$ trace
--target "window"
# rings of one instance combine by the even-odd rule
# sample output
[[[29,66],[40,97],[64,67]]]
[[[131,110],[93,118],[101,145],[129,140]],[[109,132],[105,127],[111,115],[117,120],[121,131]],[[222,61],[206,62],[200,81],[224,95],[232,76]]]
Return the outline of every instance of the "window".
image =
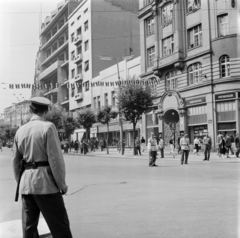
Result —
[[[77,55],[82,54],[82,45],[81,44],[77,46]]]
[[[72,51],[71,54],[71,60],[73,61],[75,58],[75,51]]]
[[[105,93],[104,95],[105,101],[105,105],[108,105],[108,93]]]
[[[100,97],[99,95],[97,99],[98,106],[99,110],[101,106]]]
[[[74,20],[71,24],[72,27],[74,24]]]
[[[154,33],[154,18],[153,17],[149,17],[148,19],[147,17],[146,24],[146,28],[147,30],[146,29],[147,35],[155,34]]]
[[[112,93],[111,91],[112,99],[112,106],[115,106],[116,104],[115,95],[115,91],[113,91]]]
[[[206,114],[206,105],[202,105],[204,106],[199,106],[188,108],[188,116],[192,116]]]
[[[88,7],[84,12],[84,14],[86,14],[88,10]]]
[[[89,81],[88,81],[86,82],[85,83],[85,91],[89,91]]]
[[[164,5],[162,8],[162,24],[165,24],[171,22],[173,17],[173,3],[171,3]]]
[[[225,77],[229,77],[230,75],[230,58],[226,55],[225,55],[221,57],[220,60],[220,73],[222,78]]]
[[[189,85],[196,84],[202,82],[202,68],[201,63],[195,63],[193,64],[188,67],[188,71]]]
[[[75,95],[75,87],[73,83],[71,86],[71,96],[74,97]]]
[[[87,51],[89,48],[89,41],[88,40],[84,43],[85,47],[85,51]]]
[[[174,51],[174,37],[173,35],[164,39],[163,40],[163,56],[165,56],[173,53]]]
[[[224,15],[218,16],[218,31],[219,37],[225,36],[229,34],[228,25],[228,15],[226,14]]]
[[[71,42],[74,42],[75,38],[74,33],[72,33],[71,36]]]
[[[173,72],[168,72],[166,75],[166,90],[173,90],[177,88],[178,86],[177,84],[176,71],[171,71]]]
[[[187,0],[187,12],[189,13],[194,11],[200,8],[201,6],[201,0]]]
[[[148,60],[147,64],[148,66],[152,66],[153,64],[154,59],[155,55],[155,47],[152,47],[148,49],[147,52],[147,60]]]
[[[88,29],[88,22],[87,20],[84,24],[84,28],[86,32]]]
[[[75,76],[75,69],[72,69],[71,74],[72,74],[72,78],[76,77]]]
[[[77,67],[77,75],[80,74],[82,74],[82,64],[78,64]]]
[[[94,110],[98,109],[97,108],[97,98],[95,97],[93,98],[94,104],[93,102]]]
[[[84,70],[85,72],[89,70],[89,61],[86,61],[85,63]]]
[[[78,21],[81,17],[81,16],[80,14],[77,18]]]
[[[78,36],[82,34],[82,30],[80,26],[77,30],[77,36]]]
[[[82,84],[78,83],[77,84],[77,93],[82,93]]]
[[[232,111],[236,111],[236,105],[235,101],[226,101],[228,102],[223,102],[217,103],[217,112],[223,112]]]
[[[145,6],[152,3],[153,0],[144,0],[144,6]]]
[[[198,25],[188,30],[188,37],[189,45],[189,49],[199,46],[203,45],[202,44],[202,28],[201,24],[199,25]]]

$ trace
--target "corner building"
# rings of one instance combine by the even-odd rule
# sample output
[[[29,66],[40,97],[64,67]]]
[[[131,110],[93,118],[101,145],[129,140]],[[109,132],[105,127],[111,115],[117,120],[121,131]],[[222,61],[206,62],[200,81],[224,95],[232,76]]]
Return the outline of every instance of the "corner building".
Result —
[[[145,138],[149,138],[152,131],[158,135],[162,134],[167,144],[172,135],[176,141],[180,134],[184,132],[188,133],[192,144],[195,136],[203,138],[207,131],[212,138],[215,147],[217,134],[220,130],[224,134],[234,134],[239,131],[240,123],[240,69],[239,24],[240,16],[239,12],[240,1],[184,0],[140,0],[139,4],[141,65],[141,78],[148,78],[156,77],[161,79],[161,83],[156,88],[155,108],[144,117],[142,123]]]

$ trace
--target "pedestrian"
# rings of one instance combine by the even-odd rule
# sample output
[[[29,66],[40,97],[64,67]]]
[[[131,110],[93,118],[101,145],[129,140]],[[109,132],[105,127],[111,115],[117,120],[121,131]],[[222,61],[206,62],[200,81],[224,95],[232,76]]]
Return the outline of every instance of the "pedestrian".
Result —
[[[235,148],[234,137],[233,135],[230,135],[231,139],[231,150],[230,148],[231,152],[231,155],[234,155]]]
[[[221,155],[220,158],[224,159],[227,157],[225,155],[228,149],[226,146],[226,142],[222,135],[221,134],[221,138],[219,143],[220,155]]]
[[[135,154],[138,155],[138,152],[141,156],[140,140],[138,137],[136,137],[135,142],[135,151],[136,149]]]
[[[56,238],[72,238],[69,222],[62,195],[67,193],[68,189],[65,180],[65,166],[57,131],[54,125],[50,122],[45,121],[46,113],[51,102],[47,98],[39,97],[30,98],[30,111],[33,115],[28,123],[20,127],[17,132],[14,139],[14,148],[12,165],[15,178],[18,183],[15,201],[18,201],[18,193],[21,194],[22,200],[22,220],[23,238],[37,238],[39,237],[37,228],[41,211],[44,217],[53,237]]]
[[[237,133],[236,133],[235,138],[234,142],[235,140],[236,153],[236,157],[239,157],[240,149],[240,145],[239,134]]]
[[[230,158],[229,154],[232,146],[231,138],[229,134],[227,134],[226,137],[226,145],[227,151],[226,149],[227,157],[228,158]]]
[[[189,146],[190,144],[188,136],[188,134],[183,134],[185,135],[181,138],[180,143],[181,148],[182,152],[181,160],[181,164],[186,163],[184,164],[188,164],[188,159],[190,146]],[[184,160],[185,157],[185,162]]]
[[[141,145],[142,151],[143,153],[146,149],[146,142],[143,136],[141,139]]]
[[[122,150],[123,150],[122,154],[124,155],[125,151],[125,140],[123,138],[122,146]]]
[[[181,149],[180,143],[181,137],[180,135],[177,140],[178,148],[178,155],[180,153]]]
[[[204,159],[202,160],[207,161],[205,160],[209,161],[210,159],[210,153],[212,146],[212,142],[211,138],[210,138],[208,133],[206,133],[206,135],[203,140],[203,144],[205,145],[204,152]]]
[[[194,140],[194,154],[197,153],[195,154],[199,155],[198,152],[199,152],[200,142],[197,136],[196,136]]]
[[[83,141],[80,141],[79,143],[80,153],[83,154]]]
[[[154,133],[151,133],[151,137],[148,139],[148,143],[149,157],[149,166],[151,167],[153,167],[158,166],[154,163],[156,162],[157,150],[157,143],[156,136],[154,136]]]
[[[99,145],[101,149],[101,151],[103,151],[104,143],[103,144],[103,139],[101,138],[99,142]]]
[[[0,148],[2,152],[3,150],[2,151],[3,144],[1,138],[0,141]]]
[[[64,142],[63,146],[64,148],[64,153],[68,153],[69,145],[67,138]]]
[[[79,145],[79,141],[77,140],[75,140],[74,145],[75,153],[78,153]]]
[[[84,155],[87,154],[88,150],[88,146],[87,139],[84,139],[83,142],[83,151]]]
[[[164,141],[160,135],[159,140],[159,148],[161,156],[161,158],[164,158]]]
[[[175,147],[174,144],[174,137],[172,137],[169,142],[170,150],[170,154],[174,155],[173,156],[173,158],[175,158],[174,147]]]
[[[220,149],[219,146],[222,136],[221,132],[220,131],[217,137],[217,146],[218,150],[217,148],[218,152],[218,156],[221,157]]]

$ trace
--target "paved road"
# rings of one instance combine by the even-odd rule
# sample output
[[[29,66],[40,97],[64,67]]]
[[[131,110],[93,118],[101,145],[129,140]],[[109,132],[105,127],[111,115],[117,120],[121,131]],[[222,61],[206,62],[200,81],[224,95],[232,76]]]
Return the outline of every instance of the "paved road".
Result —
[[[97,152],[84,156],[69,154],[65,156],[67,172],[67,182],[69,186],[68,196],[64,196],[74,237],[95,238],[110,238],[114,237],[129,238],[198,238],[202,237],[213,238],[239,238],[239,178],[238,174],[240,160],[235,158],[221,160],[214,154],[209,162],[202,161],[202,156],[190,156],[189,165],[180,165],[179,155],[175,160],[167,154],[167,158],[157,160],[158,167],[147,167],[147,153],[140,157],[132,156],[129,150],[124,157],[111,150],[109,156],[102,152]],[[0,156],[0,192],[1,208],[0,223],[20,219],[21,204],[13,202],[14,197],[15,183],[12,178],[12,174],[10,166],[10,151],[6,149]]]

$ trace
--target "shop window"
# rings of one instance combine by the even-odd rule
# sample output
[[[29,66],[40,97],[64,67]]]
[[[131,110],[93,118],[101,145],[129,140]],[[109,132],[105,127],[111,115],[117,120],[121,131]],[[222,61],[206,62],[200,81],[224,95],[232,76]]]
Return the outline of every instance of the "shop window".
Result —
[[[154,19],[152,16],[146,19],[146,31],[147,35],[155,34],[154,33]]]
[[[218,33],[219,37],[225,36],[229,34],[228,20],[228,16],[227,14],[223,14],[225,15],[218,16]]]
[[[188,116],[193,116],[197,115],[206,114],[206,105],[202,105],[204,106],[199,106],[188,108]]]
[[[163,40],[163,56],[166,56],[173,53],[174,51],[174,37],[173,35],[164,39]]]
[[[235,101],[229,101],[225,102],[217,103],[217,112],[223,112],[236,111],[236,105]]]
[[[197,84],[202,82],[202,67],[201,63],[195,63],[191,65],[188,68],[188,84],[190,85]]]
[[[171,3],[164,5],[162,8],[162,24],[166,24],[172,21],[173,17],[173,3]]]
[[[230,60],[229,56],[225,55],[221,57],[220,60],[220,73],[222,78],[225,77],[230,77],[230,73],[231,69],[230,64]]]
[[[166,75],[166,90],[173,90],[177,88],[177,84],[176,71],[171,71],[173,72],[168,72]]]
[[[201,0],[186,0],[187,2],[187,11],[188,13],[198,10],[201,6]]]
[[[189,29],[188,32],[188,47],[189,49],[197,47],[202,45],[202,25],[200,24],[194,27]]]
[[[153,66],[155,55],[155,47],[150,47],[152,48],[148,48],[147,51],[147,63],[148,67]]]

